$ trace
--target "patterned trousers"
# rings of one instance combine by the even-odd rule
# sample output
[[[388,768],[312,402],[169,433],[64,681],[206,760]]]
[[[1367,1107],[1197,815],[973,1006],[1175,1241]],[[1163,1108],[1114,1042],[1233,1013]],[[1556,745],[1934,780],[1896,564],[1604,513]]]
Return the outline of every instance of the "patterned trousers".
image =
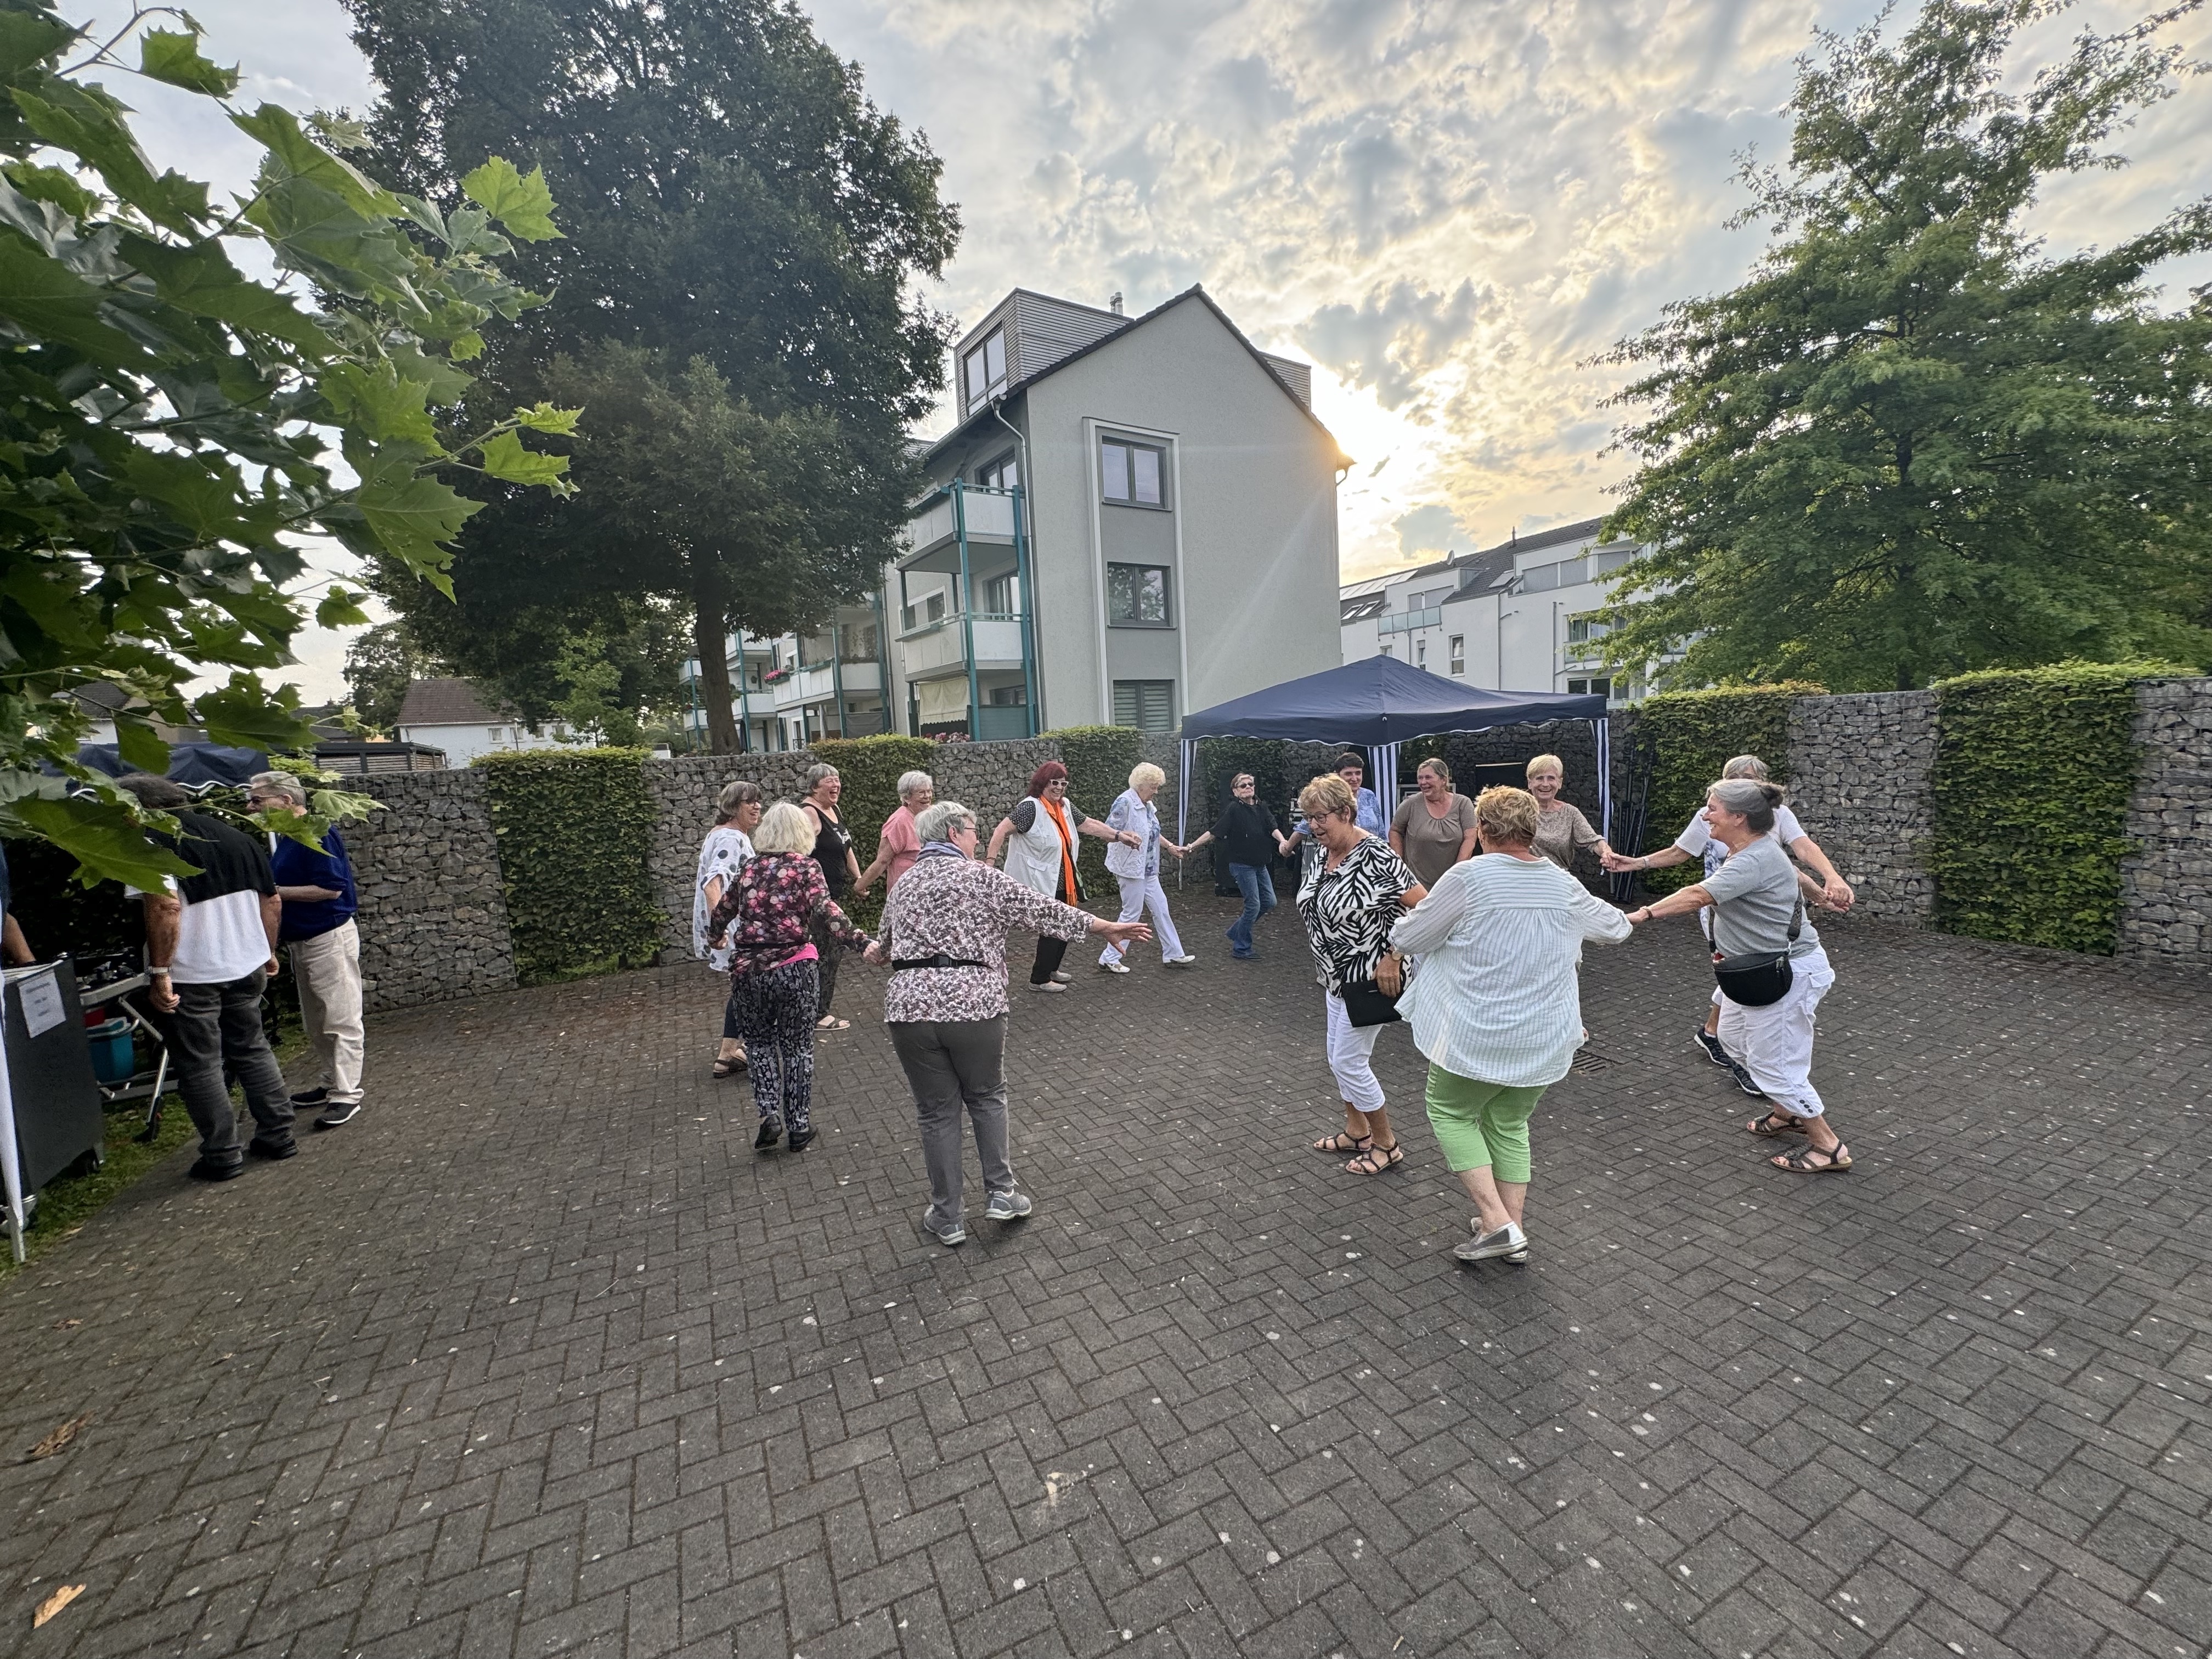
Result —
[[[750,1078],[760,1117],[780,1117],[789,1129],[802,1131],[809,1127],[814,1055],[813,1042],[817,992],[817,964],[811,960],[787,963],[762,973],[732,976],[729,1007],[745,1046]]]

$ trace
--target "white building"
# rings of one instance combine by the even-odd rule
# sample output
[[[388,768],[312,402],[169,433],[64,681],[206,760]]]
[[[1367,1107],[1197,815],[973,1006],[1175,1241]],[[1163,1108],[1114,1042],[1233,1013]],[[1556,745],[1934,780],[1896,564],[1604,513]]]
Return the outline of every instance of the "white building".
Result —
[[[1611,576],[1640,551],[1634,542],[1599,543],[1600,519],[1590,519],[1346,586],[1340,590],[1341,661],[1353,661],[1381,653],[1484,689],[1607,695],[1617,703],[1643,696],[1641,676],[1613,673],[1597,659],[1597,641],[1603,637]]]
[[[1169,731],[1187,714],[1337,662],[1337,487],[1348,459],[1310,410],[1309,366],[1259,352],[1199,287],[1137,317],[1014,289],[956,344],[957,425],[922,453],[934,488],[917,504],[880,596],[840,613],[834,639],[731,641],[731,663],[745,665],[735,709],[750,746],[790,747],[816,735],[883,731],[984,740],[1026,737],[1052,727],[1108,723]]]
[[[568,729],[560,722],[549,723],[542,731],[532,731],[518,718],[493,708],[470,680],[442,677],[411,681],[394,726],[399,740],[444,750],[448,766],[463,768],[480,755],[499,751],[562,747]]]

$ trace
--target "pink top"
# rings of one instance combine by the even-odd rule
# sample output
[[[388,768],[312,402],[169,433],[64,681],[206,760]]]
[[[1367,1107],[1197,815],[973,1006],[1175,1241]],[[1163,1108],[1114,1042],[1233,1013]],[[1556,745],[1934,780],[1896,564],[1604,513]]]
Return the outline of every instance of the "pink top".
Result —
[[[894,810],[882,827],[878,852],[888,849],[891,855],[886,869],[886,894],[915,863],[921,851],[914,816],[902,807]]]

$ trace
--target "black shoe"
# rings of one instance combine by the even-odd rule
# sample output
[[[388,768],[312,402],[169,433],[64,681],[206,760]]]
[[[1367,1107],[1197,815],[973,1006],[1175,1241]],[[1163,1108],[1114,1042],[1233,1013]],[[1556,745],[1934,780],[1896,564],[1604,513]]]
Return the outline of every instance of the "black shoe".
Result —
[[[315,1127],[320,1130],[332,1129],[349,1121],[362,1111],[364,1103],[360,1100],[351,1103],[334,1103],[315,1120]]]
[[[277,1162],[296,1156],[299,1149],[294,1138],[289,1133],[281,1139],[269,1139],[258,1136],[249,1140],[246,1150],[248,1155]]]
[[[774,1147],[782,1136],[782,1124],[780,1119],[772,1115],[762,1118],[753,1145],[755,1151],[764,1151]]]
[[[1740,1090],[1747,1096],[1761,1099],[1766,1098],[1765,1091],[1758,1086],[1746,1069],[1741,1065],[1732,1060],[1727,1062],[1729,1071]]]
[[[222,1163],[203,1157],[196,1161],[186,1171],[191,1178],[210,1182],[223,1182],[237,1178],[244,1173],[243,1163]]]
[[[787,1150],[791,1152],[800,1152],[813,1142],[818,1133],[811,1127],[791,1131],[787,1145]]]
[[[326,1086],[319,1086],[313,1089],[292,1094],[289,1097],[291,1103],[296,1107],[310,1107],[322,1105],[327,1101],[329,1091]]]
[[[1729,1057],[1717,1035],[1700,1027],[1694,1034],[1696,1042],[1713,1064],[1724,1066],[1730,1066]]]

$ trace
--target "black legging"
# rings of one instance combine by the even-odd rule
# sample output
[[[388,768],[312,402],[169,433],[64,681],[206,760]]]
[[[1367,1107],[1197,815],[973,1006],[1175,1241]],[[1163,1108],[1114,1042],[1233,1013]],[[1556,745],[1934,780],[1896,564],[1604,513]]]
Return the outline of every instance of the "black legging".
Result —
[[[1050,981],[1061,966],[1071,941],[1040,934],[1029,982],[1032,985],[1042,984]],[[1063,903],[1070,902],[1064,866],[1054,896]]]

